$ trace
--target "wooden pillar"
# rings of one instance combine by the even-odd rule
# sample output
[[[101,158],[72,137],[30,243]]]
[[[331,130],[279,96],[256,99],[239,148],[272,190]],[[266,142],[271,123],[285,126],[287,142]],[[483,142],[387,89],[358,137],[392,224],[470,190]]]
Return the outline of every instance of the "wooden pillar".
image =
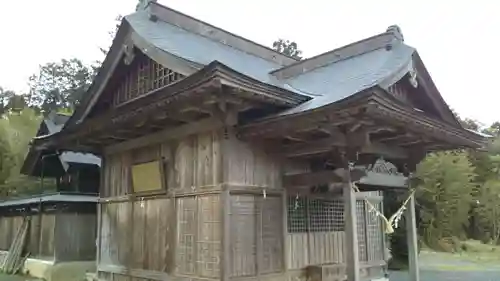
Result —
[[[351,185],[350,165],[346,157],[343,157],[343,166],[346,172],[344,178],[343,194],[344,200],[345,233],[346,249],[346,269],[347,281],[360,281],[359,275],[360,273],[357,230],[356,205],[356,197]]]
[[[418,252],[418,238],[416,224],[415,195],[413,195],[409,200],[406,207],[405,213],[405,217],[407,234],[408,256],[409,267],[410,281],[420,281],[419,271]],[[418,164],[421,160],[425,158],[426,152],[423,147],[414,147],[410,152],[409,158],[406,165],[404,173],[409,179],[408,184],[409,193],[412,190],[411,181],[412,174],[416,169]]]
[[[221,269],[221,280],[225,281],[229,280],[230,276],[231,265],[230,256],[230,194],[228,189],[224,189],[221,194],[221,218],[222,224],[221,243],[222,245],[220,271]]]
[[[420,281],[419,274],[418,249],[418,239],[416,227],[415,199],[413,195],[409,201],[407,207],[405,216],[406,223],[407,235],[408,253],[410,281]]]
[[[283,239],[282,243],[283,251],[283,272],[287,272],[290,267],[289,260],[290,251],[289,247],[288,234],[288,193],[285,188],[284,190],[283,188],[282,203],[282,223]]]
[[[220,206],[221,210],[221,226],[222,230],[221,237],[221,261],[220,265],[221,279],[223,281],[228,281],[231,276],[231,235],[231,195],[227,185],[230,181],[229,175],[231,162],[229,156],[233,152],[232,145],[235,140],[235,133],[233,129],[234,126],[237,122],[237,116],[236,112],[230,108],[227,108],[227,104],[224,102],[220,102],[214,113],[220,118],[220,120],[224,125],[222,134],[221,147],[221,162],[220,173],[219,175],[222,187]]]

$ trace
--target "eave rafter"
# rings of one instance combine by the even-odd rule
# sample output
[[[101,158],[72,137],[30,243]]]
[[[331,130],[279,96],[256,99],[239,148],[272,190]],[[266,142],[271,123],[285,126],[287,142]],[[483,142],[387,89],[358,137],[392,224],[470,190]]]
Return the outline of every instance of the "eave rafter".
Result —
[[[360,128],[369,132],[370,144],[381,151],[383,146],[389,148],[383,150],[396,151],[411,150],[415,147],[422,147],[428,150],[441,149],[477,148],[483,146],[481,138],[465,130],[442,122],[404,105],[382,89],[375,88],[358,94],[340,102],[329,105],[317,110],[285,116],[277,116],[268,119],[264,119],[257,123],[239,128],[239,135],[244,139],[254,139],[258,138],[275,139],[284,136],[296,142],[290,145],[301,145],[305,147],[310,146],[312,153],[327,151],[329,147],[352,145],[352,141],[347,140],[346,144],[339,136],[338,130],[347,136],[349,133],[358,132]],[[304,132],[311,132],[315,130],[330,134],[331,140],[315,138],[309,139],[304,136]],[[284,152],[288,155],[307,155],[307,151],[299,150],[294,148]],[[364,149],[364,153],[373,152],[374,147]],[[338,132],[331,133],[332,128]]]
[[[245,96],[241,96],[237,90],[221,84],[218,79],[209,79],[189,87],[189,92],[183,91],[174,94],[154,95],[162,99],[147,97],[118,107],[107,114],[101,116],[97,116],[87,120],[72,131],[68,130],[65,135],[56,137],[52,142],[69,146],[73,144],[86,145],[98,147],[107,146],[133,139],[167,129],[171,129],[208,118],[218,118],[221,113],[226,116],[225,112],[228,110],[232,112],[231,116],[235,116],[242,111],[257,107],[262,107],[262,103],[256,100],[249,99]]]
[[[359,154],[376,154],[383,155],[388,158],[399,159],[403,159],[408,157],[408,151],[401,147],[394,145],[389,145],[379,142],[371,140],[370,136],[373,132],[377,132],[381,130],[390,130],[393,128],[388,128],[384,126],[377,126],[372,123],[369,126],[365,125],[356,125],[360,123],[358,122],[352,126],[348,126],[347,132],[339,127],[332,127],[328,130],[331,134],[329,137],[301,143],[282,146],[279,153],[288,158],[305,157],[313,155],[328,153],[339,148],[357,147]]]

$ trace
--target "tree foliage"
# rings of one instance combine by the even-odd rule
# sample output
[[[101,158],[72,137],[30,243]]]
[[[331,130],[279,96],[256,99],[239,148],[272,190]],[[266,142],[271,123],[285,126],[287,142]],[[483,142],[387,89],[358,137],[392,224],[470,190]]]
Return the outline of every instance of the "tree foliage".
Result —
[[[85,64],[78,59],[63,59],[58,62],[53,62],[40,66],[40,70],[38,74],[33,74],[29,80],[30,91],[27,97],[27,102],[30,107],[37,109],[46,114],[50,112],[64,108],[74,109],[78,104],[92,82],[95,72],[93,67]]]
[[[465,231],[469,221],[469,207],[473,200],[473,196],[475,188],[473,181],[475,177],[474,168],[470,162],[467,153],[462,151],[455,151],[451,152],[442,152],[430,154],[425,160],[420,163],[417,170],[417,176],[421,180],[421,184],[417,190],[417,196],[420,207],[421,217],[421,222],[420,229],[422,237],[426,244],[435,247],[440,247],[443,239],[451,238],[455,236],[462,237],[466,237]]]
[[[19,111],[14,111],[8,110],[2,116],[0,120],[0,196],[16,195],[37,187],[38,181],[29,177],[20,174],[20,170],[29,148],[29,143],[36,133],[41,121],[41,117],[32,108],[25,108]]]
[[[296,42],[282,39],[279,39],[274,42],[272,46],[274,50],[281,53],[299,60],[302,59],[302,51],[298,49],[298,45]]]
[[[477,224],[478,229],[482,232],[482,240],[487,242],[492,241],[498,243],[500,236],[500,181],[496,180],[489,180],[482,185],[476,201],[477,207],[473,209],[478,219]]]
[[[13,154],[11,148],[11,144],[8,136],[7,129],[4,124],[4,122],[0,122],[0,185],[6,184],[5,183],[11,174],[11,170],[13,166]]]

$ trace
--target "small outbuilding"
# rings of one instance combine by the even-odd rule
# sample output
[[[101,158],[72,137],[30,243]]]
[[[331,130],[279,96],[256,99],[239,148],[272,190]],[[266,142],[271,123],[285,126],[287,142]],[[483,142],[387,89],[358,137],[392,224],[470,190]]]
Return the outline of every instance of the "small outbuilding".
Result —
[[[96,252],[97,205],[98,197],[101,159],[91,153],[67,152],[60,152],[56,150],[37,150],[31,147],[20,172],[26,175],[40,178],[39,191],[36,195],[12,198],[0,202],[0,259],[6,256],[25,218],[28,222],[23,254],[29,256],[24,266],[24,270],[35,276],[50,279],[51,269],[54,265],[69,262],[82,262],[83,268],[92,269],[95,262]],[[37,136],[44,136],[59,132],[69,117],[61,114],[50,114],[40,125]]]

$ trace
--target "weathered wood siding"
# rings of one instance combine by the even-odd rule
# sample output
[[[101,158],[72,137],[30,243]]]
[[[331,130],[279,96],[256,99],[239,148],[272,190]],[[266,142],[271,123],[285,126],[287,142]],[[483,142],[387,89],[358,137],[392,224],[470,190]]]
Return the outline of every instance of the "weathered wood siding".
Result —
[[[41,219],[42,220],[40,234],[40,240],[39,251],[38,256],[45,258],[54,258],[55,224],[56,213],[50,213],[48,214],[42,214]]]
[[[289,243],[288,246],[290,250],[289,261],[288,263],[291,269],[298,269],[303,268],[309,265],[317,265],[333,263],[341,264],[345,262],[345,232],[341,231],[332,231],[328,232],[302,233],[294,233],[290,234],[288,239]]]
[[[100,265],[108,265],[165,272],[169,269],[167,266],[172,264],[169,254],[172,248],[172,241],[168,239],[172,237],[173,221],[171,208],[173,207],[171,199],[163,198],[162,199],[118,202],[102,204],[100,238],[101,236],[100,261]]]
[[[117,197],[131,193],[132,189],[131,184],[130,167],[133,163],[149,161],[163,157],[167,164],[167,189],[169,193],[190,193],[202,190],[207,190],[216,188],[221,182],[221,163],[220,140],[222,133],[219,131],[210,132],[191,136],[181,140],[171,141],[164,143],[105,156],[104,175],[104,186],[101,190],[101,197]]]
[[[105,156],[104,175],[104,185],[101,191],[101,197],[108,198],[101,202],[99,268],[101,272],[99,276],[105,280],[107,275],[112,274],[115,280],[120,280],[124,274],[146,276],[150,276],[151,280],[160,279],[169,274],[187,276],[197,276],[216,279],[220,277],[221,243],[221,207],[220,203],[221,177],[221,141],[222,131],[213,131],[194,135],[181,139],[134,149]],[[135,163],[157,160],[161,158],[166,162],[165,190],[159,194],[134,196],[132,192],[130,167]]]
[[[42,214],[41,218],[38,214],[29,215],[31,216],[26,242],[25,251],[30,253],[30,257],[38,257],[50,259],[53,259],[54,255],[54,238],[55,214],[52,213],[48,214]],[[0,219],[0,250],[8,251],[13,240],[23,220],[23,216],[2,216]]]
[[[80,213],[76,212],[68,213],[60,212],[56,214],[55,221],[55,230],[54,237],[55,241],[54,245],[55,257],[55,261],[71,261],[94,260],[96,256],[96,247],[95,243],[96,233],[96,220],[97,218],[95,212],[91,213]]]
[[[178,238],[176,246],[176,273],[184,275],[193,275],[202,277],[215,278],[220,277],[221,237],[220,233],[221,229],[220,206],[219,195],[207,195],[205,196],[197,196],[177,198],[177,236]]]
[[[17,232],[17,230],[21,224],[23,219],[21,216],[2,216],[4,217],[0,217],[0,249],[3,250],[8,250]]]
[[[251,188],[255,187],[259,188],[274,189],[282,189],[282,161],[277,157],[265,152],[264,147],[232,138],[227,143],[228,146],[225,151],[226,151],[229,164],[227,173],[228,175],[227,184]]]
[[[341,230],[317,230],[306,233],[287,232],[287,204],[288,192],[283,189],[282,175],[310,171],[308,163],[286,161],[274,155],[269,154],[258,144],[240,141],[230,132],[226,139],[222,131],[212,131],[158,144],[105,155],[100,221],[99,240],[100,248],[98,260],[99,276],[102,280],[222,280],[242,280],[258,276],[259,280],[304,280],[303,270],[309,265],[337,264],[330,274],[342,275],[345,270],[345,233]],[[165,183],[166,191],[148,195],[132,194],[130,167],[133,163],[158,160],[161,156],[167,164]],[[365,245],[373,242],[363,229]],[[370,252],[365,250],[364,257],[369,259]],[[374,224],[370,231],[375,232],[378,226]]]
[[[48,260],[63,261],[94,260],[96,247],[95,245],[96,231],[96,210],[88,209],[83,212],[73,210],[69,212],[62,210],[52,210],[41,214],[35,213],[26,214],[30,219],[25,243],[24,252],[29,253],[31,258],[39,258]],[[24,215],[18,215],[0,216],[0,250],[8,251],[12,242],[22,223]]]
[[[282,217],[281,198],[277,196],[268,196],[264,197],[259,195],[231,195],[230,222],[230,248],[231,250],[229,260],[231,261],[230,272],[232,277],[253,276],[260,274],[275,273],[283,270],[283,232]]]

